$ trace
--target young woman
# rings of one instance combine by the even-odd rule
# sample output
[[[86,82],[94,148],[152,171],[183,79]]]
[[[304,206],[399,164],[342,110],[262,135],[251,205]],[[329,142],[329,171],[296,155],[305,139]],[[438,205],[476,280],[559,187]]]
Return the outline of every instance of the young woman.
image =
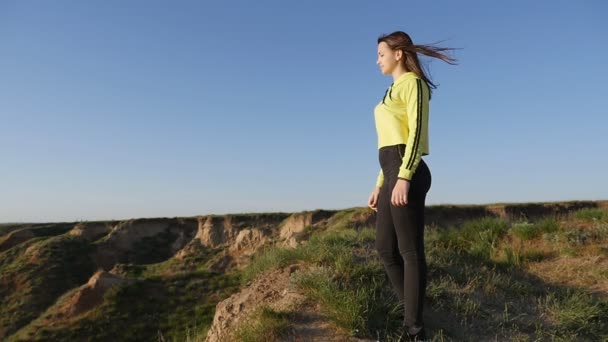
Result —
[[[380,170],[375,187],[368,200],[368,206],[376,212],[376,240],[375,245],[394,290],[404,308],[404,329],[409,340],[417,341],[426,339],[423,321],[423,303],[425,297],[427,270],[424,248],[424,212],[426,195],[431,186],[431,172],[422,157],[429,154],[428,120],[431,91],[435,86],[422,69],[417,55],[418,53],[437,58],[454,65],[456,60],[440,52],[453,49],[422,45],[414,45],[409,35],[401,31],[378,37],[378,56],[377,63],[384,75],[392,75],[393,81],[374,110],[375,121],[378,139]]]

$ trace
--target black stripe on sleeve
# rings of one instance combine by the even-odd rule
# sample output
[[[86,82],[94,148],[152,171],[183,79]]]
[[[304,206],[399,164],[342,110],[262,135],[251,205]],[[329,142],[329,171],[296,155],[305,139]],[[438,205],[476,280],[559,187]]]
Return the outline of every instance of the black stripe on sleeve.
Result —
[[[413,165],[419,144],[421,139],[420,134],[421,136],[422,116],[422,91],[421,80],[417,78],[416,82],[417,90],[417,107],[416,120],[417,124],[414,141],[412,148],[412,153],[406,166],[410,171]]]

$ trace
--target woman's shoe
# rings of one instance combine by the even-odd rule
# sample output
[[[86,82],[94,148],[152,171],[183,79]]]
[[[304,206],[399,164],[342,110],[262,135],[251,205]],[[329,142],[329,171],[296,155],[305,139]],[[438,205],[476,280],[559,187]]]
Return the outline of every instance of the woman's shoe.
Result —
[[[424,326],[420,327],[414,327],[409,329],[406,333],[406,341],[425,341],[426,339],[426,334]]]

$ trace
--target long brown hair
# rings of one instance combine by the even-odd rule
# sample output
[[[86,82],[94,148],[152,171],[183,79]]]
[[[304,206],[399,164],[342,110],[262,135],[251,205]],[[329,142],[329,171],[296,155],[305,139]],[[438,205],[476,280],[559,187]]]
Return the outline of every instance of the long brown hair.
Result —
[[[414,44],[411,38],[407,33],[400,31],[396,31],[386,35],[381,35],[378,39],[377,43],[385,42],[392,50],[401,50],[404,55],[404,64],[405,70],[413,72],[425,81],[429,86],[429,96],[432,92],[432,89],[436,89],[436,85],[432,82],[423,69],[417,55],[419,53],[428,56],[440,59],[449,64],[456,65],[456,59],[442,53],[443,51],[456,50],[452,48],[439,47],[431,45],[420,45]]]

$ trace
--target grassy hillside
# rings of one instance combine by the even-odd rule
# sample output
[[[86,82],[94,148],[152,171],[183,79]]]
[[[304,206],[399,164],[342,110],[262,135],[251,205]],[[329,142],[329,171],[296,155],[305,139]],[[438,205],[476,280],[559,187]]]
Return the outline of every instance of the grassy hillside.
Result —
[[[259,250],[245,268],[214,271],[209,267],[229,252],[230,244],[212,248],[190,243],[187,253],[179,257],[172,255],[175,233],[164,232],[138,240],[111,271],[131,281],[107,290],[98,306],[77,316],[65,316],[65,308],[73,304],[75,295],[99,267],[94,259],[99,243],[67,234],[70,224],[39,225],[40,230],[0,251],[0,339],[11,341],[33,340],[76,341],[84,340],[157,341],[203,341],[212,322],[217,303],[243,288],[263,272],[294,264],[306,265],[292,277],[295,285],[312,303],[318,304],[321,314],[344,335],[365,339],[391,341],[399,334],[400,311],[374,247],[374,216],[368,208],[352,208],[331,213],[323,224],[307,227],[300,235],[309,239],[295,248],[282,247],[275,236],[267,246]],[[496,340],[535,341],[608,341],[608,211],[605,206],[587,207],[560,205],[561,211],[535,205],[545,215],[530,215],[513,205],[500,208],[462,208],[473,218],[464,219],[454,206],[428,208],[432,216],[425,237],[429,275],[425,316],[430,338],[434,341]],[[243,324],[234,331],[236,341],[274,341],[292,335],[299,318],[294,312],[280,312],[261,305],[254,320]],[[0,242],[6,241],[8,235],[30,227],[7,225]],[[252,225],[260,217],[240,217]]]
[[[66,291],[87,281],[93,270],[93,264],[88,257],[91,246],[84,242],[68,236],[61,235],[53,238],[34,238],[10,249],[0,255],[0,298],[3,298],[0,307],[0,334],[6,336],[11,335],[20,327],[34,319]]]
[[[426,251],[430,270],[425,319],[433,341],[487,341],[491,340],[540,341],[599,341],[608,339],[608,214],[605,209],[584,209],[559,218],[549,217],[533,221],[513,221],[490,217],[469,220],[457,226],[429,227],[426,232]],[[399,332],[400,312],[393,294],[388,291],[389,285],[373,248],[374,229],[355,230],[348,228],[330,229],[313,237],[308,244],[292,250],[276,248],[256,257],[242,275],[245,281],[266,270],[300,262],[314,265],[309,272],[299,275],[295,280],[308,296],[322,305],[324,314],[348,335],[366,338],[395,339]],[[250,324],[239,330],[238,340],[261,341],[271,336],[278,340],[289,330],[290,322],[283,317],[273,320],[264,315],[254,330]],[[559,274],[543,268],[543,264],[563,264]],[[581,269],[588,257],[594,262]]]

